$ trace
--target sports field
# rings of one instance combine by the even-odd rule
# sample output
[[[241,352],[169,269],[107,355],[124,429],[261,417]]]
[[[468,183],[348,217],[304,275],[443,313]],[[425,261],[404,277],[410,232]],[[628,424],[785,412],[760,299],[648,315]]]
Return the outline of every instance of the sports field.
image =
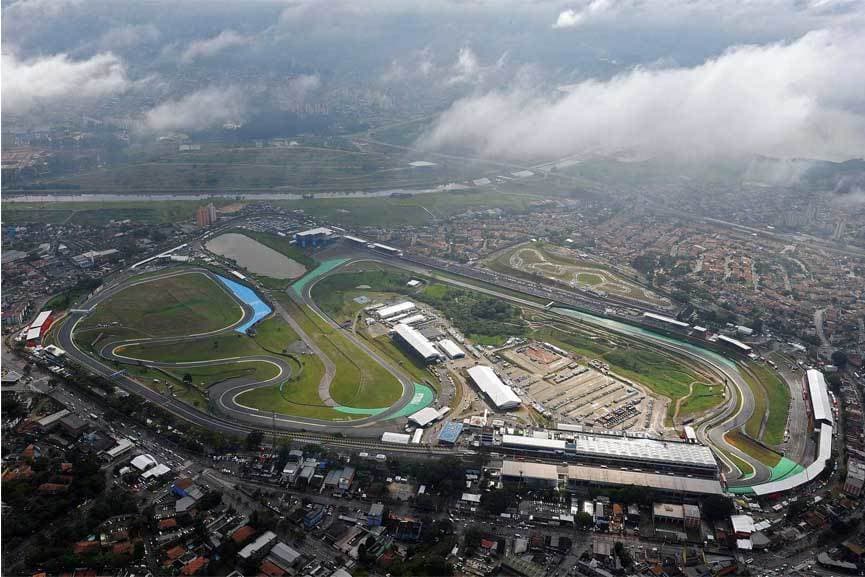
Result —
[[[126,329],[132,331],[133,336],[152,337],[179,336],[211,332],[224,328],[240,320],[243,315],[242,309],[219,285],[202,273],[190,272],[169,277],[154,279],[127,287],[100,304],[76,329],[77,334],[96,331],[114,333],[116,329]]]
[[[381,408],[391,406],[402,394],[402,386],[396,378],[311,310],[307,307],[296,304],[287,297],[278,298],[288,311],[335,365],[336,373],[331,384],[330,394],[334,401],[344,406],[363,408]]]
[[[670,300],[630,280],[572,249],[540,242],[533,242],[517,246],[495,255],[486,261],[487,266],[496,271],[520,275],[539,276],[572,286],[592,289],[646,303],[653,306],[666,307],[670,305]]]

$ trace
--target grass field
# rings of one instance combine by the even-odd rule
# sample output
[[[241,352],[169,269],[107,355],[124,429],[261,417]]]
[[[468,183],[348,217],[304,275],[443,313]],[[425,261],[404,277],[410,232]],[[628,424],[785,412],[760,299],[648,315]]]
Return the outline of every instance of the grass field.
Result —
[[[724,397],[723,393],[724,389],[723,384],[711,385],[701,382],[695,383],[691,394],[681,404],[679,408],[679,417],[684,418],[704,412],[719,405],[724,401]]]
[[[217,335],[211,338],[192,340],[181,343],[145,343],[121,347],[116,353],[125,356],[145,360],[168,362],[185,362],[211,360],[259,355],[282,354],[288,346],[300,339],[294,330],[279,317],[274,315],[257,324],[255,338],[239,333],[230,333]]]
[[[725,435],[725,439],[732,445],[741,451],[756,459],[770,468],[776,466],[781,459],[781,455],[765,448],[752,440],[739,430],[729,432]]]
[[[783,442],[789,408],[789,388],[778,375],[768,368],[758,363],[749,363],[742,373],[753,394],[755,401],[753,413],[745,425],[745,432],[750,436],[761,440],[769,445],[777,445]],[[768,415],[762,439],[760,437],[760,429],[764,415]]]
[[[690,383],[699,379],[697,375],[681,366],[677,366],[668,357],[647,349],[619,349],[606,353],[603,357],[610,365],[612,371],[625,377],[646,385],[656,393],[675,400],[688,394]]]
[[[281,302],[306,332],[335,364],[336,373],[331,384],[330,394],[335,401],[345,406],[364,408],[381,408],[390,406],[402,395],[402,384],[384,368],[358,348],[337,330],[333,328],[307,307],[301,307],[286,297],[280,297]]]
[[[292,363],[292,377],[284,384],[256,389],[242,393],[237,399],[238,403],[265,411],[272,411],[287,415],[326,420],[348,420],[362,417],[362,415],[353,415],[340,412],[321,404],[318,392],[318,386],[324,373],[324,367],[320,359],[313,355],[299,355]]]
[[[58,224],[69,222],[84,225],[99,225],[114,220],[123,220],[128,219],[138,222],[154,224],[170,222],[191,221],[194,217],[196,208],[202,205],[204,201],[194,200],[156,200],[150,201],[73,202],[25,203],[17,203],[6,202],[2,203],[3,221],[11,224],[32,222]],[[213,203],[218,207],[233,202],[232,200],[214,198]]]
[[[165,278],[161,278],[125,288],[97,306],[94,312],[79,324],[77,332],[99,329],[103,332],[113,332],[114,326],[134,329],[140,336],[158,337],[186,335],[214,331],[231,325],[242,317],[242,309],[224,290],[208,277],[200,273],[188,273]]]

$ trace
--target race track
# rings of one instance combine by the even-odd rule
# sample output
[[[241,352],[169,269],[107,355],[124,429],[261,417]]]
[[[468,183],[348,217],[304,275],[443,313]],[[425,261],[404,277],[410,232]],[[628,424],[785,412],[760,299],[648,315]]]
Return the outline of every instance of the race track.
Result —
[[[285,381],[291,375],[291,367],[287,358],[276,354],[260,355],[185,362],[166,362],[136,359],[118,353],[119,348],[139,344],[182,344],[233,332],[252,318],[254,311],[229,290],[224,289],[243,311],[241,318],[226,327],[210,332],[180,336],[112,340],[99,345],[96,357],[82,351],[75,339],[75,331],[79,323],[100,304],[128,287],[178,275],[196,273],[207,275],[219,286],[225,288],[208,269],[188,268],[172,269],[141,279],[134,278],[120,282],[97,293],[79,309],[70,313],[58,334],[58,342],[70,358],[95,373],[111,378],[113,382],[125,390],[160,405],[181,417],[204,427],[226,433],[238,434],[257,429],[351,431],[357,436],[379,436],[382,431],[394,428],[384,424],[409,403],[414,393],[413,383],[381,359],[376,359],[393,373],[403,385],[403,393],[399,400],[386,410],[378,414],[351,420],[338,421],[299,417],[264,411],[237,403],[237,397],[247,391],[262,387],[271,387]],[[137,364],[158,369],[182,370],[187,368],[235,365],[248,362],[270,363],[277,368],[277,376],[259,381],[246,377],[230,378],[214,384],[206,390],[211,407],[208,413],[173,397],[150,388],[114,368],[114,364]],[[326,367],[334,365],[301,330],[297,332],[324,361]],[[280,315],[296,329],[300,329],[283,308],[276,303],[274,314]],[[325,389],[332,379],[333,371],[331,367],[323,380]],[[321,400],[324,406],[333,402],[328,397]]]

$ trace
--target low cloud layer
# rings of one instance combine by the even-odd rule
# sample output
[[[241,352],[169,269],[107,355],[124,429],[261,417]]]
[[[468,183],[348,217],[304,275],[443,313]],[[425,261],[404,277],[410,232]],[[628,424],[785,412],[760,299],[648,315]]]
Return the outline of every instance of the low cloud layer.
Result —
[[[2,104],[5,112],[16,114],[29,112],[44,107],[75,104],[124,92],[129,86],[125,64],[112,53],[101,53],[85,60],[75,60],[64,54],[28,60],[20,60],[13,54],[2,54],[3,79]]]
[[[243,121],[248,110],[248,100],[244,92],[236,87],[209,87],[184,96],[179,99],[167,101],[146,112],[144,122],[145,129],[154,132],[197,131],[218,127],[228,122]]]
[[[188,63],[200,58],[208,58],[216,55],[228,49],[249,44],[251,39],[236,32],[235,30],[224,30],[214,37],[209,38],[192,42],[183,53],[181,57],[181,62]]]
[[[840,159],[861,156],[865,150],[865,38],[855,30],[823,30],[812,32],[791,43],[735,47],[701,65],[689,68],[638,68],[605,81],[589,80],[568,87],[567,93],[550,94],[524,90],[494,91],[457,101],[418,144],[429,149],[458,148],[495,158],[544,159],[591,152],[610,153],[627,150],[646,154],[698,158],[752,154]]]
[[[561,12],[553,26],[555,28],[571,28],[576,27],[588,21],[593,17],[608,11],[612,8],[612,0],[592,0],[586,6],[579,9],[568,9]]]

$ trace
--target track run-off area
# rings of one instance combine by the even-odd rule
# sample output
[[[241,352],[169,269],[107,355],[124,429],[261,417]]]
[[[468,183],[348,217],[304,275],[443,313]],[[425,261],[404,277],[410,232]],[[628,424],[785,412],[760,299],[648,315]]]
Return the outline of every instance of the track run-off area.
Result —
[[[773,469],[729,441],[727,433],[741,429],[754,413],[757,404],[739,362],[706,348],[626,323],[563,307],[548,307],[534,299],[465,277],[437,274],[436,270],[401,259],[356,251],[320,264],[283,291],[273,292],[230,279],[204,267],[177,266],[121,279],[99,291],[78,309],[70,311],[57,336],[58,343],[75,362],[183,418],[201,426],[229,434],[245,434],[252,430],[270,431],[275,435],[314,434],[372,438],[397,427],[393,421],[433,403],[437,392],[418,382],[393,362],[341,327],[318,308],[310,293],[316,282],[354,262],[372,261],[501,298],[560,325],[587,326],[633,340],[697,364],[724,383],[727,392],[721,405],[696,417],[692,424],[700,441],[713,448],[730,486],[759,484],[781,476],[780,468],[797,465],[786,458]],[[355,404],[336,397],[341,382],[337,369],[345,364],[338,350],[347,346],[380,369],[374,376],[399,385],[389,402],[372,405],[362,402],[363,390],[372,390],[362,370]],[[304,370],[311,370],[305,377],[315,380],[314,391],[301,399],[288,398]],[[268,410],[263,402],[247,402],[256,395],[274,395],[276,390],[285,397],[277,410]],[[147,293],[158,306],[138,312],[126,301]],[[302,343],[301,350],[285,348],[292,342]]]

